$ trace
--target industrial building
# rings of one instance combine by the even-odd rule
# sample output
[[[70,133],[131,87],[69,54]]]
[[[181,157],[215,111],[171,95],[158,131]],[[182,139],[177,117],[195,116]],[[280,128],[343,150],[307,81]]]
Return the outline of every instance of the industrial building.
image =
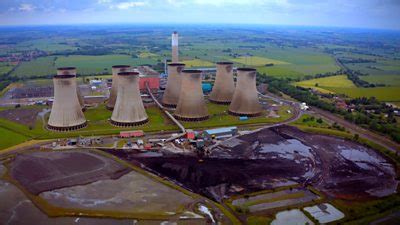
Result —
[[[77,72],[76,71],[76,67],[60,67],[62,68],[57,68],[57,75],[72,75],[76,77]],[[81,107],[84,107],[84,100],[83,95],[82,97],[78,84],[76,87],[76,91],[78,96],[79,104],[80,102]]]
[[[177,106],[181,89],[181,72],[184,68],[186,64],[178,63],[171,63],[169,64],[168,65],[168,72],[167,85],[161,102],[164,106],[174,108]]]
[[[233,136],[237,134],[238,132],[238,131],[237,127],[223,127],[225,128],[220,128],[205,130],[202,134],[203,138],[207,140],[216,139],[228,138]]]
[[[238,116],[256,116],[260,115],[262,111],[262,107],[259,102],[257,89],[256,88],[256,69],[250,68],[237,68],[237,81],[235,91],[233,96],[232,101],[229,107],[229,113]]]
[[[116,126],[125,127],[140,125],[146,123],[148,119],[141,97],[139,87],[139,72],[130,71],[132,72],[122,72],[118,73],[118,88],[117,97],[113,112],[111,118],[111,123]]]
[[[127,71],[131,68],[130,67],[129,65],[114,65],[116,66],[112,66],[112,83],[109,100],[108,101],[106,107],[107,109],[111,110],[113,109],[116,102],[117,95],[118,91],[118,73]]]
[[[172,62],[175,63],[179,62],[179,58],[178,41],[178,34],[175,30],[172,35]]]
[[[229,62],[217,62],[216,65],[217,69],[215,81],[214,86],[211,93],[210,92],[209,100],[212,102],[219,104],[229,104],[232,100],[233,95],[235,90],[235,87],[233,77],[233,63]]]
[[[78,98],[76,76],[70,71],[76,71],[76,69],[72,67],[66,68],[59,68],[56,75],[53,77],[54,91],[54,100],[49,118],[47,127],[52,130],[61,131],[67,131],[76,130],[85,127],[87,123],[83,113],[81,105]]]
[[[207,119],[209,118],[208,112],[202,91],[201,70],[183,70],[181,73],[181,88],[178,103],[174,115],[177,119],[187,121],[199,121]]]

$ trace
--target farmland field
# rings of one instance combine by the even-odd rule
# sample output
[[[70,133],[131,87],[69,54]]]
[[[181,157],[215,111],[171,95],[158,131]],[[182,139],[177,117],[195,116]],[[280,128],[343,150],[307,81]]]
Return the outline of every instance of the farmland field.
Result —
[[[56,70],[55,63],[56,57],[50,56],[48,57],[44,57],[38,58],[32,61],[24,62],[21,63],[16,69],[16,70],[12,72],[12,76],[20,77],[22,78],[26,78],[38,76],[44,76],[49,75],[56,74]]]
[[[181,63],[184,63],[186,68],[187,66],[188,68],[193,67],[207,67],[214,66],[214,63],[207,61],[198,59],[195,59],[191,60],[186,60]]]
[[[400,101],[400,87],[386,87],[364,88],[356,88],[336,87],[324,87],[326,90],[334,92],[338,94],[343,94],[348,96],[352,98],[363,97],[376,97],[378,100],[383,101],[392,102],[396,102]]]
[[[267,64],[272,64],[276,65],[285,64],[289,64],[286,62],[277,60],[263,57],[253,56],[249,56],[251,57],[241,57],[233,59],[231,60],[234,62],[245,65],[249,66],[253,66],[255,67],[259,66],[263,66]]]
[[[57,68],[58,67],[73,66],[77,67],[78,73],[87,75],[94,74],[98,74],[105,73],[109,74],[113,65],[126,64],[136,66],[144,64],[154,64],[155,62],[154,60],[147,58],[133,58],[127,55],[110,55],[96,56],[92,56],[72,55],[74,56],[62,57],[58,57],[55,64]]]
[[[373,84],[383,84],[389,86],[400,86],[400,75],[369,75],[367,76],[362,76],[360,77],[361,79]]]
[[[333,76],[327,77],[308,80],[298,82],[294,83],[297,87],[298,86],[306,88],[312,88],[319,91],[323,93],[328,93],[335,92],[334,89],[335,88],[339,87],[344,88],[350,88],[348,89],[356,88],[352,81],[349,80],[346,75],[336,75],[338,76]]]

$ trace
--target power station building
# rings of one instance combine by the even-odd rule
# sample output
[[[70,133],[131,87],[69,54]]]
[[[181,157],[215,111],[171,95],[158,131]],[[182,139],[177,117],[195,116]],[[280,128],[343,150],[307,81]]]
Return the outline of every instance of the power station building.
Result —
[[[113,109],[116,102],[117,95],[118,91],[118,73],[120,72],[124,72],[130,70],[131,67],[128,65],[114,65],[116,66],[112,66],[112,83],[109,100],[108,101],[106,107],[107,109],[111,110]]]
[[[178,34],[175,30],[172,35],[172,62],[175,63],[179,62],[179,57],[178,40]]]
[[[129,71],[131,72],[122,72],[118,73],[118,89],[116,102],[113,111],[111,118],[111,123],[116,126],[125,127],[140,125],[146,123],[148,119],[141,97],[139,87],[139,72]]]
[[[174,115],[177,119],[187,121],[199,121],[207,119],[209,117],[207,108],[205,103],[201,85],[202,80],[201,71],[199,70],[181,70],[181,88],[178,103]]]
[[[250,68],[237,68],[237,81],[235,91],[233,96],[232,101],[229,107],[229,113],[238,116],[257,116],[261,114],[262,108],[259,102],[258,95],[256,87],[256,69]]]
[[[233,95],[235,90],[235,87],[233,77],[233,63],[229,62],[217,62],[216,65],[217,69],[216,74],[216,76],[213,89],[209,96],[209,100],[212,102],[219,104],[229,104],[232,100]]]
[[[168,75],[166,88],[162,99],[162,104],[167,107],[175,108],[177,106],[181,90],[181,72],[184,68],[186,64],[178,63],[172,63],[168,64]]]
[[[65,68],[58,68],[57,73],[53,78],[54,90],[54,100],[51,111],[47,126],[49,129],[59,131],[70,131],[79,129],[84,127],[88,124],[84,116],[77,92],[76,71],[75,67],[69,67]]]

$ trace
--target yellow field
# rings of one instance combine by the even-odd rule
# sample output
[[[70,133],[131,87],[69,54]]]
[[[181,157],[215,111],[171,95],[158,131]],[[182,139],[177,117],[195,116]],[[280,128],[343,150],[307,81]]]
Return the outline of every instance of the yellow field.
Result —
[[[349,80],[346,75],[336,75],[338,76],[333,76],[308,80],[298,82],[294,83],[294,85],[306,88],[311,88],[316,90],[322,93],[333,93],[332,88],[356,88],[352,81]]]
[[[153,53],[147,52],[141,52],[139,55],[140,58],[148,58],[157,57],[158,55]]]
[[[232,61],[242,64],[250,66],[263,66],[267,64],[281,65],[282,64],[289,64],[288,62],[282,61],[277,60],[263,57],[253,56],[249,56],[251,57],[241,57],[232,59]]]
[[[185,67],[208,67],[215,66],[214,63],[207,61],[199,59],[194,59],[192,60],[186,60],[181,63],[183,63],[187,66]]]

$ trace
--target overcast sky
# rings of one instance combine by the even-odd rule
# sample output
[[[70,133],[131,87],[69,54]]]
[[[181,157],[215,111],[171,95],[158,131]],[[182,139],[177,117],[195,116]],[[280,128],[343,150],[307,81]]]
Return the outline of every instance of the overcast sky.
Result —
[[[262,24],[326,26],[400,29],[400,0],[276,0],[0,0],[0,25],[62,24],[115,23],[174,23],[235,24]]]

